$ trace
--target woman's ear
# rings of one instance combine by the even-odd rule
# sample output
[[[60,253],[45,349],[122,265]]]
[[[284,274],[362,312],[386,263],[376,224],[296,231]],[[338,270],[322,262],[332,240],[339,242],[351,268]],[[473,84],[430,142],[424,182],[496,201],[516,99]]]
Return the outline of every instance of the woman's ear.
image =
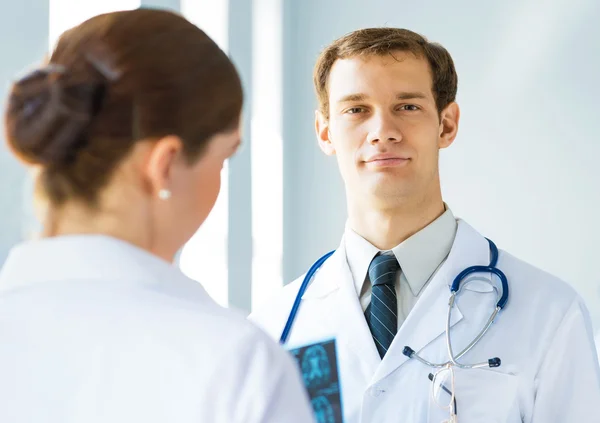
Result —
[[[180,138],[176,136],[166,136],[155,142],[150,150],[146,164],[145,173],[150,186],[152,197],[164,197],[164,193],[170,191],[172,183],[173,169],[174,165],[182,159],[183,145]]]

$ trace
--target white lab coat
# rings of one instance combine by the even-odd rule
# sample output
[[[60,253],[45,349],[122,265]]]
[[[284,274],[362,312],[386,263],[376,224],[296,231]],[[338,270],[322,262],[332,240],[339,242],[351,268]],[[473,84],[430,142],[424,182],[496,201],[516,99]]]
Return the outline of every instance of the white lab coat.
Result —
[[[0,275],[0,423],[93,423],[97,422],[192,423],[276,423],[287,422],[302,423],[314,421],[294,360],[265,334],[238,314],[220,307],[210,299],[200,284],[185,277],[178,269],[125,242],[103,236],[74,236],[36,241],[13,249]]]
[[[538,423],[572,423],[600,422],[600,374],[588,313],[581,298],[565,283],[501,251],[498,266],[508,277],[510,288],[509,302],[487,334],[461,361],[465,363],[483,362],[498,355],[503,364],[497,369],[456,370],[455,390],[459,423],[525,422]],[[343,239],[338,250],[322,267],[304,295],[289,341],[290,347],[333,336],[337,338],[345,423],[439,423],[449,415],[431,400],[430,368],[414,359],[409,359],[401,353],[406,344],[430,362],[446,362],[448,356],[444,337],[450,284],[460,270],[473,265],[488,265],[490,257],[487,240],[464,222],[459,220],[456,238],[448,258],[432,279],[399,331],[383,360],[379,357],[358,299],[346,258]],[[460,295],[451,323],[454,351],[459,351],[471,341],[487,320],[496,302],[496,296],[484,282],[474,282]],[[284,288],[274,300],[251,315],[251,319],[262,326],[275,338],[279,338],[302,278]],[[480,278],[490,275],[475,275]]]

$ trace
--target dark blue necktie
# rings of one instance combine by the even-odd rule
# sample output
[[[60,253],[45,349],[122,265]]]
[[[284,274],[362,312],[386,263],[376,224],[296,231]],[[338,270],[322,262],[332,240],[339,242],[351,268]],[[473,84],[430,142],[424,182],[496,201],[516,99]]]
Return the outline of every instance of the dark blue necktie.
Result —
[[[372,288],[371,302],[365,313],[372,335],[381,358],[383,358],[392,342],[397,332],[397,297],[395,289],[395,279],[400,266],[394,255],[378,255],[372,261],[369,267],[368,273]]]

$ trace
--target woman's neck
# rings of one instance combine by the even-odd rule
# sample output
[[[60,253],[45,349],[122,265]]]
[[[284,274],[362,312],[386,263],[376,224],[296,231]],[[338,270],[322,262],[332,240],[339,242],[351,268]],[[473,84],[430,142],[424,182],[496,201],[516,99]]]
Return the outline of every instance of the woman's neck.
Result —
[[[175,252],[166,251],[159,245],[164,244],[156,241],[150,217],[138,208],[95,208],[72,201],[58,208],[49,207],[46,213],[42,237],[52,237],[68,235],[103,235],[122,240],[147,251],[167,261],[172,261]],[[134,203],[127,201],[130,205]]]

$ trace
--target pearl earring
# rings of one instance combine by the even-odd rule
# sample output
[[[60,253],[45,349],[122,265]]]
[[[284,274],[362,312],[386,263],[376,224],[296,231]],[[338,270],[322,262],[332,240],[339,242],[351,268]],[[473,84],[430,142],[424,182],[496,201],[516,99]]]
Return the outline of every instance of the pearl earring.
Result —
[[[171,196],[171,191],[167,189],[161,189],[158,194],[158,197],[162,200],[168,200]]]

